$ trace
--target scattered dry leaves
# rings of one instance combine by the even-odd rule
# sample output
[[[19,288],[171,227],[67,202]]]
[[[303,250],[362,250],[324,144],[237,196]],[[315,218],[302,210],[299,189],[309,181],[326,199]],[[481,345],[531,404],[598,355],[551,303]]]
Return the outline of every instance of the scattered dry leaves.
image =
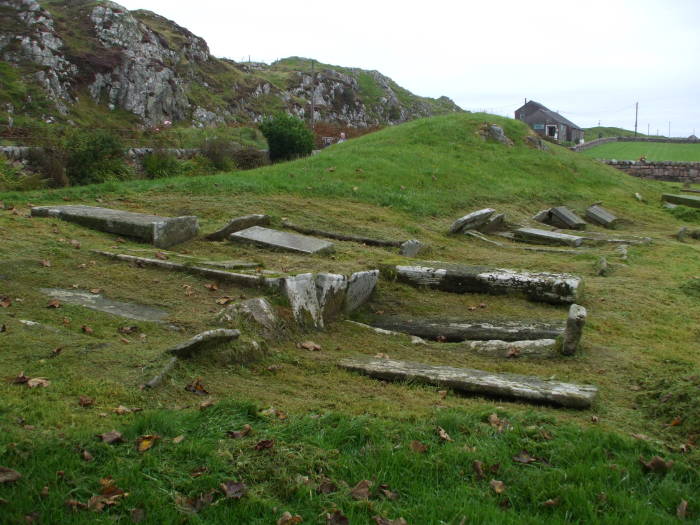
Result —
[[[90,335],[94,333],[94,330],[90,327],[87,325],[82,325],[81,327],[81,331],[86,334]]]
[[[193,513],[198,513],[212,503],[216,490],[212,490],[202,494],[194,498],[188,498],[180,497],[176,498],[176,502],[188,512]]]
[[[267,449],[272,449],[274,445],[274,440],[267,439],[265,440],[259,440],[254,447],[255,450],[259,451]]]
[[[510,428],[510,425],[507,419],[500,419],[497,414],[493,413],[493,414],[489,415],[488,420],[490,426],[494,428],[498,433],[502,433],[505,430]]]
[[[0,483],[4,483],[13,482],[18,480],[22,477],[20,473],[12,469],[5,467],[0,466]]]
[[[82,396],[79,397],[78,404],[82,407],[86,407],[93,406],[94,404],[94,399],[87,396],[80,395]]]
[[[335,510],[331,512],[326,514],[326,525],[349,525],[349,519],[345,516],[342,513],[339,509],[335,509]]]
[[[226,498],[235,499],[241,499],[247,492],[247,488],[244,482],[235,482],[231,480],[227,480],[220,484],[220,486]]]
[[[645,461],[641,455],[639,461],[643,468],[647,472],[652,472],[662,474],[666,474],[672,467],[675,461],[671,460],[667,461],[662,458],[658,456],[653,456],[649,461]]]
[[[102,442],[110,444],[119,443],[124,441],[121,433],[115,430],[110,431],[112,432],[108,432],[101,434],[96,435]]]
[[[483,462],[478,460],[474,460],[472,464],[472,467],[475,473],[478,480],[483,480],[485,477],[484,466],[485,466]]]
[[[317,489],[318,494],[328,494],[336,492],[338,489],[337,485],[333,481],[326,478],[322,480]]]
[[[215,283],[209,283],[204,285],[206,288],[213,292],[219,290],[219,286]]]
[[[147,451],[151,449],[154,445],[160,438],[160,436],[154,434],[152,435],[144,435],[137,438],[136,443],[137,450],[142,453]]]
[[[296,525],[303,522],[303,518],[298,515],[293,515],[287,511],[282,514],[282,516],[276,521],[277,525]]]
[[[355,487],[351,489],[350,494],[355,500],[369,499],[370,495],[370,490],[373,484],[371,480],[360,480]]]
[[[51,354],[50,352],[49,358],[54,358],[58,356],[62,351],[63,350],[62,347],[57,347],[53,349],[52,348]]]
[[[506,488],[505,484],[502,481],[493,479],[489,483],[493,491],[497,494],[502,494],[505,492]]]
[[[381,484],[378,488],[381,495],[387,499],[393,501],[398,499],[400,495],[396,492],[391,490],[388,484]]]
[[[88,462],[93,461],[94,458],[90,452],[84,449],[81,452],[81,456],[84,461]]]
[[[186,384],[185,390],[199,395],[208,395],[209,393],[205,388],[201,381],[201,378],[196,378],[196,379],[187,385]]]
[[[248,436],[252,432],[252,428],[250,424],[245,424],[241,430],[237,431],[229,431],[225,434],[230,438],[235,439],[239,439]]]
[[[428,449],[427,445],[417,440],[414,440],[410,442],[410,449],[417,453],[426,453]]]

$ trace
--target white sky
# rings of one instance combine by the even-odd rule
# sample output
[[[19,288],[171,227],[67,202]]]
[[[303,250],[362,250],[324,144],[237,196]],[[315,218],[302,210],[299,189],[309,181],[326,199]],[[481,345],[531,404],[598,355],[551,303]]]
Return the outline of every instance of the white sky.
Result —
[[[670,120],[672,136],[700,135],[700,0],[432,0],[373,1],[367,0],[272,0],[240,2],[208,0],[120,0],[127,9],[149,9],[178,23],[207,41],[214,56],[266,62],[289,56],[311,57],[325,63],[378,70],[417,95],[436,97],[446,94],[464,109],[487,111],[512,117],[525,98],[535,100],[562,114],[583,128],[600,124],[634,129],[634,103],[639,101],[639,131],[667,135]]]

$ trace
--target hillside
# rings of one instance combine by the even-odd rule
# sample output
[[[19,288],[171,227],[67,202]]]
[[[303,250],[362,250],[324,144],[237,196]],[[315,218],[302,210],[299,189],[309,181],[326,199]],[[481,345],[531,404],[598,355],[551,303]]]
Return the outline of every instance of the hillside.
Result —
[[[364,127],[397,123],[425,116],[462,111],[446,96],[436,100],[413,95],[379,72],[317,64],[315,76],[310,75],[310,59],[284,59],[272,65],[238,63],[212,56],[205,41],[169,20],[149,11],[130,11],[112,2],[87,0],[2,1],[0,7],[0,68],[4,81],[0,89],[0,117],[5,125],[11,116],[17,126],[48,120],[92,125],[129,127],[139,124],[154,126],[170,121],[201,126],[241,122],[256,122],[273,111],[286,110],[308,120],[312,93],[315,101],[316,119],[356,127]]]
[[[700,162],[700,143],[691,144],[673,143],[649,142],[611,142],[613,143],[602,144],[583,151],[582,154],[592,158],[626,160],[637,160],[644,156],[649,161]]]
[[[586,143],[599,138],[616,137],[630,137],[635,135],[634,131],[616,127],[610,127],[596,126],[598,127],[584,128],[584,138]],[[642,137],[646,137],[647,135],[641,133],[637,133],[637,136]]]
[[[682,224],[698,230],[700,217],[662,208],[659,197],[676,185],[636,179],[565,148],[539,142],[522,122],[490,115],[462,113],[412,121],[330,147],[314,156],[245,172],[109,183],[46,191],[2,193],[0,280],[0,367],[11,380],[0,383],[0,466],[22,473],[20,480],[0,483],[0,509],[11,523],[31,518],[63,523],[199,521],[209,523],[412,523],[659,523],[698,518],[700,407],[697,398],[700,357],[696,352],[700,308],[697,273],[698,240],[679,243],[673,236]],[[197,238],[166,250],[57,219],[28,217],[29,205],[81,204],[171,216],[197,215],[204,235],[242,214],[269,213],[273,228],[284,229],[283,218],[302,226],[385,239],[416,238],[430,246],[425,260],[580,275],[585,280],[581,303],[590,312],[580,351],[575,356],[541,359],[488,357],[451,343],[414,344],[409,337],[382,334],[339,319],[321,332],[295,329],[290,308],[281,295],[188,274],[110,260],[90,250],[105,250],[191,264],[201,260],[257,262],[260,276],[324,272],[344,273],[422,261],[397,255],[397,249],[336,240],[333,255],[305,255]],[[343,357],[374,356],[541,377],[545,380],[597,385],[600,394],[590,409],[578,410],[458,393],[450,387],[376,380],[337,367]],[[454,219],[479,208],[493,207],[514,223],[536,225],[530,218],[544,208],[565,204],[580,213],[596,200],[626,220],[615,232],[590,225],[589,231],[624,238],[649,236],[653,243],[629,245],[626,260],[615,244],[586,246],[572,251],[535,251],[493,234],[483,239],[446,233]],[[567,308],[505,295],[457,294],[403,284],[384,271],[370,302],[347,317],[363,323],[394,316],[492,321],[507,319],[555,322],[565,319]],[[266,294],[289,328],[284,337],[263,342],[256,350],[209,350],[180,364],[158,389],[138,389],[167,362],[164,350],[202,331],[221,326],[214,320],[225,303]],[[73,288],[168,310],[167,325],[128,320],[65,303],[52,306],[41,288]],[[500,125],[514,145],[501,144],[485,135],[489,123]],[[32,388],[16,378],[23,370],[25,378],[46,378],[49,386]],[[599,276],[595,264],[605,256],[611,273]],[[102,436],[115,429],[124,442],[107,443]],[[141,437],[155,446],[138,451],[135,440]],[[260,335],[241,324],[245,341]],[[659,456],[648,470],[642,463]]]

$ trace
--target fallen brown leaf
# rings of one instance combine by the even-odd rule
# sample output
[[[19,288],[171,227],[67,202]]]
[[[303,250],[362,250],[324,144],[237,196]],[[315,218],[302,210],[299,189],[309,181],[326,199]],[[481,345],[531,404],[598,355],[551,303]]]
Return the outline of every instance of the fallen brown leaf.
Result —
[[[204,285],[206,288],[213,292],[213,291],[217,291],[219,288],[219,286],[215,283],[209,283]]]
[[[670,470],[674,464],[673,460],[666,461],[662,458],[658,456],[654,456],[648,461],[644,461],[643,457],[640,456],[639,460],[643,468],[647,472],[652,472],[662,474],[664,474]]]
[[[551,507],[555,507],[559,505],[559,498],[555,498],[553,499],[549,499],[543,502],[542,506],[553,508]]]
[[[513,456],[513,461],[517,463],[526,464],[534,463],[538,461],[538,459],[531,456],[526,450],[522,450],[518,455]]]
[[[325,479],[318,485],[317,492],[321,494],[328,494],[336,492],[338,489],[337,485],[333,481],[329,479]]]
[[[82,396],[82,394],[79,398],[78,404],[82,407],[88,407],[94,405],[94,399],[91,398],[87,396]]]
[[[349,525],[349,519],[345,516],[344,516],[340,510],[336,509],[331,513],[326,513],[326,525]]]
[[[44,378],[38,377],[40,378],[33,378],[28,380],[26,384],[30,388],[42,387],[44,388],[49,386],[50,385],[50,381],[45,378]]]
[[[407,525],[407,522],[404,518],[400,517],[392,520],[387,518],[376,515],[371,518],[377,525]]]
[[[680,425],[682,423],[682,419],[680,416],[676,416],[667,426],[671,427]]]
[[[66,499],[65,504],[69,509],[73,511],[82,510],[88,509],[88,505],[79,501],[75,500],[67,500]]]
[[[59,308],[61,307],[61,303],[60,301],[56,299],[52,299],[47,305],[47,308]]]
[[[172,439],[172,441],[174,444],[178,444],[182,442],[185,438],[185,436],[183,435],[179,435]]]
[[[210,407],[214,405],[215,403],[213,400],[209,399],[200,403],[199,408],[201,410],[203,410]]]
[[[94,330],[90,327],[86,325],[82,325],[81,327],[81,331],[84,333],[89,335],[94,333]]]
[[[235,482],[231,480],[227,480],[220,484],[221,489],[227,498],[236,499],[241,499],[247,492],[247,488],[244,482]]]
[[[69,242],[71,246],[75,248],[75,249],[79,249],[81,248],[81,244],[78,240],[72,239]]]
[[[303,518],[297,514],[293,516],[290,512],[286,511],[282,515],[277,521],[277,525],[296,525],[303,522]]]
[[[299,348],[308,350],[313,351],[319,351],[323,348],[322,347],[316,343],[312,341],[304,341],[298,345]]]
[[[248,435],[252,432],[252,426],[246,423],[240,431],[229,431],[226,433],[229,438],[236,439],[242,438]]]
[[[492,479],[489,484],[493,490],[496,494],[500,494],[504,493],[506,489],[505,485],[502,481],[498,480]]]
[[[378,488],[380,493],[387,499],[390,500],[396,500],[399,498],[399,494],[396,492],[391,490],[389,486],[386,484],[381,484]]]
[[[83,460],[88,462],[93,461],[94,458],[90,452],[84,449],[81,452],[81,456]]]
[[[681,500],[676,509],[676,514],[679,519],[683,520],[685,519],[687,515],[687,511],[688,503],[686,500]]]
[[[200,477],[209,472],[209,468],[205,466],[192,470],[189,475],[194,478],[196,478]]]
[[[274,444],[274,440],[273,440],[265,439],[267,440],[262,440],[256,443],[254,447],[255,450],[259,451],[273,448]]]
[[[4,483],[13,482],[18,480],[22,477],[20,473],[12,469],[5,467],[0,466],[0,483]]]
[[[505,429],[509,428],[509,423],[507,419],[500,419],[497,414],[494,413],[488,416],[488,421],[491,427],[495,428],[498,433],[502,433]]]
[[[178,503],[188,511],[194,513],[196,513],[202,510],[213,502],[213,497],[217,490],[211,490],[211,491],[204,493],[200,495],[195,498],[178,498]]]
[[[453,440],[445,430],[441,427],[437,427],[437,431],[438,435],[442,441],[445,441],[452,442]]]
[[[361,480],[352,490],[351,488],[350,494],[354,499],[358,500],[365,499],[369,499],[370,495],[370,490],[372,486],[372,482],[369,480]]]
[[[57,347],[52,350],[50,356],[49,354],[49,358],[54,358],[58,356],[62,351],[62,349],[61,347]]]
[[[426,445],[421,442],[417,440],[413,440],[410,444],[410,448],[415,452],[420,453],[426,453],[428,449],[427,445]]]
[[[155,255],[156,258],[160,260],[166,260],[169,258],[168,255],[163,252],[156,252]]]
[[[136,333],[140,330],[138,326],[130,326],[126,325],[128,326],[122,326],[117,329],[120,334],[129,335]]]
[[[21,372],[15,377],[10,379],[11,384],[26,384],[29,380],[30,378],[23,373],[25,372]]]
[[[46,267],[51,267],[51,262],[48,260],[45,259],[40,261],[41,266]]]
[[[147,435],[141,436],[136,440],[136,445],[138,452],[142,453],[147,451],[151,449],[154,445],[160,438],[160,436],[155,434],[151,435]]]
[[[11,307],[12,303],[11,299],[5,296],[1,297],[0,298],[0,307],[5,308]]]
[[[209,393],[204,387],[201,381],[201,378],[198,378],[193,381],[187,385],[186,384],[185,390],[199,395],[208,395]]]
[[[216,304],[221,305],[225,305],[235,300],[234,298],[227,296],[223,296],[221,297],[216,299]]]
[[[98,434],[97,437],[102,441],[109,444],[118,443],[124,441],[120,432],[113,430],[114,431],[104,433],[102,434]]]
[[[115,242],[120,243],[124,243],[127,241],[124,238],[120,237],[118,237],[115,241]]]
[[[93,288],[88,291],[93,294],[100,294],[102,291],[102,289],[100,288]]]

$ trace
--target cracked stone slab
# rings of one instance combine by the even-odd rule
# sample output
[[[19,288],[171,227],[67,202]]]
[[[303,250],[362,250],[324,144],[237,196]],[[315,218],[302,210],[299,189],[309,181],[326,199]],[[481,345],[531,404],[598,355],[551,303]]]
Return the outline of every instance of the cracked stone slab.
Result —
[[[265,226],[270,224],[270,216],[263,214],[251,214],[231,219],[231,220],[222,228],[204,237],[208,240],[217,241],[226,239],[230,234],[255,226]]]
[[[392,381],[409,381],[451,388],[464,393],[508,398],[535,403],[547,403],[570,408],[583,409],[590,408],[597,395],[597,387],[590,385],[582,385],[552,381],[545,381],[537,377],[515,374],[486,372],[481,370],[424,364],[415,362],[373,358],[342,359],[338,365],[344,369],[364,374],[373,378]]]
[[[352,312],[367,302],[375,288],[378,280],[379,270],[371,270],[353,273],[348,279],[348,282],[344,308],[346,313]]]
[[[113,300],[105,297],[101,294],[94,294],[87,292],[76,290],[70,290],[54,288],[42,288],[40,291],[46,295],[66,303],[80,306],[121,317],[141,321],[163,323],[169,315],[168,311],[160,308],[128,302]]]
[[[324,273],[320,273],[315,276],[315,283],[318,302],[324,320],[328,321],[337,317],[341,314],[345,301],[348,284],[348,280],[346,276],[338,274]]]
[[[218,322],[237,322],[243,319],[254,322],[262,328],[266,338],[271,338],[276,336],[281,327],[281,322],[274,309],[267,299],[263,297],[252,298],[235,304],[226,306],[217,316]]]
[[[298,325],[304,328],[324,329],[324,320],[318,300],[314,275],[310,273],[290,277],[284,278],[282,288],[291,306],[294,318]]]
[[[37,217],[53,217],[97,230],[139,239],[151,243],[157,247],[166,248],[191,239],[197,235],[199,229],[197,216],[185,216],[172,218],[105,208],[79,205],[67,205],[65,206],[52,206],[32,207],[31,215]]]
[[[200,333],[189,340],[181,343],[170,349],[166,352],[180,358],[187,358],[191,357],[196,353],[208,348],[225,344],[238,338],[240,334],[239,330],[225,329],[215,329]]]
[[[538,244],[559,245],[578,247],[582,244],[584,239],[581,237],[568,234],[533,228],[520,228],[513,231],[513,235],[516,240]]]
[[[290,251],[307,254],[322,254],[331,253],[335,250],[333,243],[313,237],[256,226],[255,226],[233,233],[229,237],[232,241],[249,242],[263,247]]]
[[[586,228],[587,224],[584,220],[571,210],[565,206],[555,207],[550,209],[550,221],[555,226],[567,229],[582,230]]]
[[[494,209],[488,208],[483,209],[472,212],[456,220],[450,227],[450,233],[458,233],[464,230],[473,229],[477,229],[481,226],[484,225],[495,211]]]
[[[585,216],[589,221],[606,228],[615,228],[620,221],[619,218],[606,209],[599,205],[591,205],[586,211]]]

